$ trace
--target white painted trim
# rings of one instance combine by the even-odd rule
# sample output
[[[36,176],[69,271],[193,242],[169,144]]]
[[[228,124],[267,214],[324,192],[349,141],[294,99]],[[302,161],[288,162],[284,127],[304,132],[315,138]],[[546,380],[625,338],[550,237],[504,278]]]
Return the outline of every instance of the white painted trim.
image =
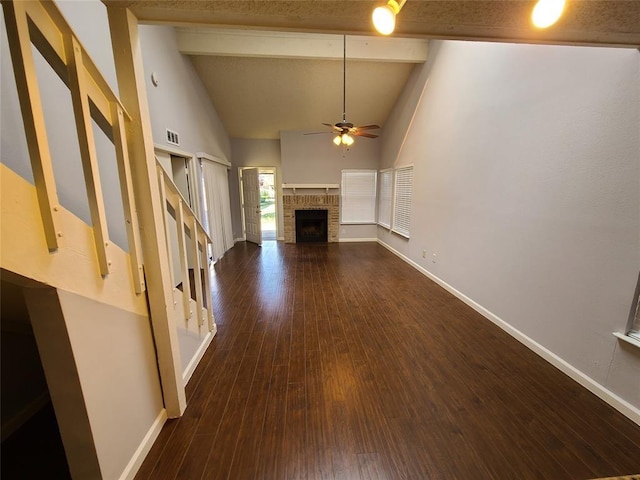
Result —
[[[624,341],[636,347],[640,348],[640,340],[637,339],[629,335],[623,333],[617,332],[613,332],[613,335],[619,339]]]
[[[346,243],[365,242],[376,242],[379,240],[376,238],[339,238],[338,241],[340,243]]]
[[[196,157],[200,159],[204,159],[221,164],[227,167],[232,167],[232,164],[228,161],[208,154],[204,152],[196,152]]]
[[[184,385],[186,385],[195,371],[200,361],[204,355],[214,336],[215,336],[216,330],[214,329],[213,331],[209,332],[194,355],[192,359],[187,366],[183,374]]]
[[[163,408],[150,428],[140,444],[126,467],[120,476],[120,480],[133,480],[143,462],[160,433],[167,419],[167,411]]]
[[[524,345],[604,401],[634,422],[640,426],[640,409],[631,404],[591,378],[545,347],[518,330],[499,317],[488,310],[418,264],[378,238],[378,243],[390,251],[420,272],[448,291],[509,334]]]
[[[190,159],[194,158],[194,153],[184,151],[177,148],[173,146],[169,145],[154,143],[154,150],[163,152],[172,155],[186,158]]]
[[[192,26],[194,27],[176,27],[176,38],[179,51],[184,54],[270,58],[298,58],[309,59],[342,60],[343,36],[335,34],[300,32],[289,32]],[[359,60],[385,62],[423,63],[427,59],[428,39],[355,35],[348,35],[347,45],[350,60]]]
[[[338,184],[284,184],[283,182],[282,187],[284,189],[339,189],[340,185]]]
[[[234,239],[234,243],[243,242],[245,241],[245,238],[243,237],[239,237]]]
[[[284,237],[277,237],[277,241],[284,241]]]

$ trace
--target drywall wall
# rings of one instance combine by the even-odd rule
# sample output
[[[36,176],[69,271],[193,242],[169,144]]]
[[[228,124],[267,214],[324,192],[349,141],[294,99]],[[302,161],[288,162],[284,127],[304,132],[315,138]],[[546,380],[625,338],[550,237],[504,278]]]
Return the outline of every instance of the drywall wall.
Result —
[[[414,163],[411,240],[404,239],[379,228],[378,238],[541,346],[570,367],[635,407],[640,409],[640,350],[617,340],[611,333],[625,329],[640,264],[640,51],[627,49],[545,46],[436,41],[430,43],[430,60],[418,70],[390,118],[404,127],[384,131],[382,167]],[[474,325],[469,325],[464,334],[473,335]]]
[[[71,471],[75,478],[97,478],[112,479],[121,478],[140,446],[145,443],[145,437],[156,427],[163,410],[162,395],[150,323],[148,318],[68,292],[51,288],[27,288],[24,293],[45,371]]]
[[[294,131],[283,131],[280,138],[283,178],[282,183],[305,184],[341,184],[341,170],[346,169],[377,169],[379,164],[379,151],[381,144],[380,139],[357,138],[353,146],[348,148],[337,147],[333,144],[331,135],[304,135],[308,132]],[[376,238],[376,225],[340,225],[339,240],[363,238],[362,239]]]
[[[281,200],[282,196],[282,168],[280,152],[280,144],[279,140],[263,139],[237,139],[231,139],[232,168],[229,173],[229,187],[231,206],[233,233],[235,239],[243,238],[243,230],[241,208],[241,201],[239,191],[239,168],[248,167],[274,167],[276,171],[276,194],[280,203],[277,220],[278,224],[277,228],[281,238],[284,232]]]
[[[91,222],[80,156],[70,93],[68,89],[54,72],[37,50],[33,49],[37,75],[42,101],[58,194],[61,204],[83,220],[87,225]],[[1,111],[0,126],[0,161],[33,184],[32,174],[7,39],[3,13],[1,18],[0,65]],[[65,17],[113,90],[117,92],[117,85],[105,6],[98,0],[83,2],[55,1]],[[123,210],[114,148],[112,143],[94,123],[94,134],[109,235],[114,242],[124,249],[128,250]]]
[[[153,138],[155,144],[166,145],[166,128],[171,129],[179,134],[180,144],[176,149],[193,154],[201,152],[229,161],[231,155],[229,138],[190,60],[177,50],[174,28],[165,26],[140,25],[139,30]],[[177,321],[183,371],[185,371],[197,355],[208,338],[205,332],[200,332],[194,336],[181,322]],[[176,254],[177,239],[172,233],[174,272],[177,284],[181,279],[178,256]],[[152,71],[155,75],[158,85],[154,86],[151,79]],[[166,159],[160,159],[166,164]]]
[[[190,153],[203,152],[226,160],[230,160],[230,145],[228,136],[190,60],[178,51],[173,27],[140,25],[139,30],[153,137],[156,144],[167,145],[166,128],[179,133],[179,149]],[[158,84],[154,86],[151,79],[152,72],[156,76]]]

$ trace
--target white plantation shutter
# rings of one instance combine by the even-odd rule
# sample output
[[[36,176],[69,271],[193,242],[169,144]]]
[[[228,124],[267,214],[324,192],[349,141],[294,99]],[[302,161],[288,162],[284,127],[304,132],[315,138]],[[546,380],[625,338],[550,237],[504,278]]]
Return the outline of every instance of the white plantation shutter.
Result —
[[[377,171],[373,170],[342,170],[341,199],[341,223],[360,224],[373,224],[376,220],[376,200],[377,178]]]
[[[384,227],[391,228],[392,197],[393,193],[393,170],[389,169],[380,172],[380,183],[378,199],[378,224]]]
[[[640,339],[640,305],[638,305],[638,306],[634,320],[634,322],[629,333],[633,336],[639,339]]]
[[[395,198],[393,210],[393,223],[392,230],[397,233],[408,238],[410,237],[411,209],[412,190],[413,178],[413,165],[395,169]]]
[[[635,314],[632,318],[630,328],[628,334],[640,340],[640,298],[638,298],[635,305],[636,309],[635,310]]]
[[[640,274],[639,274],[634,295],[632,307],[630,312],[626,331],[626,335],[630,336],[637,340],[640,340]]]

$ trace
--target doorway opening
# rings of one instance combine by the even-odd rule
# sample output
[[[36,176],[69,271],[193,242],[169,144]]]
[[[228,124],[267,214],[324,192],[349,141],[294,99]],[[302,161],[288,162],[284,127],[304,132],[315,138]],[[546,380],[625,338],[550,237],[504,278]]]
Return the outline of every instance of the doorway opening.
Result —
[[[246,241],[260,245],[264,241],[278,241],[279,219],[278,181],[276,167],[239,167],[239,188],[241,204],[242,222],[244,228],[243,233]]]
[[[1,344],[1,406],[2,428],[1,455],[2,459],[0,475],[2,479],[46,478],[67,479],[71,480],[71,475],[65,452],[61,435],[46,379],[31,320],[23,294],[23,288],[2,278],[0,285],[2,292],[2,301],[0,310]]]
[[[259,174],[260,198],[261,221],[262,241],[273,241],[277,239],[276,195],[275,174],[273,170],[260,169]]]

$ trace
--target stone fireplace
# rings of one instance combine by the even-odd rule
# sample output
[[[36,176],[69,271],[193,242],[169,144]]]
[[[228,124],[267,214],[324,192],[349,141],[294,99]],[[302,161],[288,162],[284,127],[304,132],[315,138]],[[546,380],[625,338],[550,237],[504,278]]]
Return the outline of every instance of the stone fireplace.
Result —
[[[283,195],[284,231],[284,239],[285,243],[296,243],[296,210],[300,211],[311,210],[323,210],[327,211],[327,243],[338,242],[339,224],[339,195],[294,195]]]

